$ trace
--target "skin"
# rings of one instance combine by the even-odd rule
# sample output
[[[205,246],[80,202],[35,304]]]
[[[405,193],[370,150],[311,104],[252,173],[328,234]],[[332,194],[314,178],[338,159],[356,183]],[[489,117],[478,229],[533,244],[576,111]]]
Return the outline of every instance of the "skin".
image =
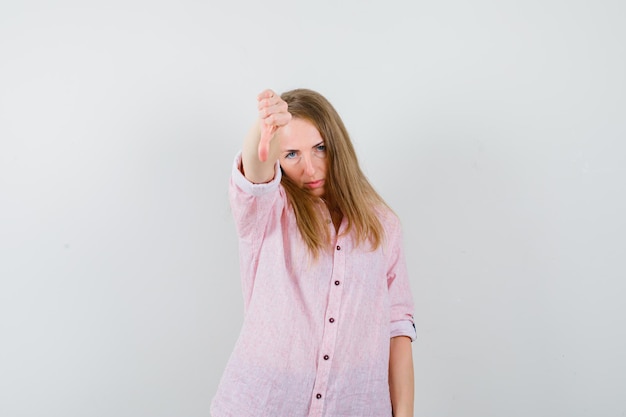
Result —
[[[324,196],[324,184],[327,167],[326,151],[324,141],[316,127],[306,120],[296,118],[281,129],[279,161],[284,173],[298,185],[309,190],[314,195],[320,197]]]
[[[292,117],[288,110],[287,103],[271,90],[266,90],[257,96],[258,108],[258,118],[245,138],[242,151],[242,160],[244,176],[253,183],[266,183],[272,180],[274,176],[274,165],[279,156],[280,146],[280,136],[279,131],[291,121]]]
[[[411,339],[404,336],[400,336],[390,339],[389,379],[390,394],[392,405],[393,417],[413,417],[414,399],[414,371],[412,355]]]
[[[310,190],[314,195],[322,197],[324,193],[324,181],[327,169],[324,144],[319,131],[308,121],[295,118],[289,113],[287,104],[273,90],[266,90],[258,95],[258,118],[244,140],[242,152],[243,175],[253,183],[267,183],[273,179],[275,162],[279,160],[284,173],[297,184]],[[394,417],[412,417],[414,401],[414,380],[411,341],[408,337],[401,336],[390,339],[389,378],[390,395]],[[338,226],[337,219],[333,219],[336,229]]]

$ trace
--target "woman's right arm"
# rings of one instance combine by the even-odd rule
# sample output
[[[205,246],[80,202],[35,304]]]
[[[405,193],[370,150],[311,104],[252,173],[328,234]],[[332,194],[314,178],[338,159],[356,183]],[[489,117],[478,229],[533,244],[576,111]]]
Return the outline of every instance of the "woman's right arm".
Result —
[[[279,141],[276,137],[279,129],[289,123],[291,115],[288,111],[288,105],[281,97],[271,90],[266,90],[257,96],[259,116],[244,140],[242,152],[242,171],[245,177],[252,183],[267,183],[273,179],[275,171],[275,164],[280,152]]]

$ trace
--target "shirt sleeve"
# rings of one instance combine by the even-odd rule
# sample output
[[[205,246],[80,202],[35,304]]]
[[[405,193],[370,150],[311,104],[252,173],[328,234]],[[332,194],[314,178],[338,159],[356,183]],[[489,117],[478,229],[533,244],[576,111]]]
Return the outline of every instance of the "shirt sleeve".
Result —
[[[229,192],[230,203],[235,223],[240,240],[249,243],[253,251],[263,237],[263,233],[272,214],[281,210],[284,203],[280,190],[281,172],[279,162],[276,162],[274,178],[269,183],[256,184],[249,181],[242,173],[242,166],[241,151],[236,156],[233,164]]]
[[[413,315],[414,309],[413,299],[410,287],[402,241],[402,234],[398,219],[394,218],[393,226],[390,232],[387,236],[389,247],[389,264],[387,276],[388,287],[390,299],[390,337],[403,336],[409,337],[412,341],[416,341],[416,332]]]

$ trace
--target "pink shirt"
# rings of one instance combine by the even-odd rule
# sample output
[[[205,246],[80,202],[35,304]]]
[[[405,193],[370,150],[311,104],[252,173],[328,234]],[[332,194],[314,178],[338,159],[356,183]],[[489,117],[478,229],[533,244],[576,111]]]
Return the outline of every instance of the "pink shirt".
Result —
[[[235,160],[230,187],[231,204],[239,239],[240,266],[245,310],[243,327],[211,405],[211,417],[391,417],[391,407],[388,380],[390,337],[405,335],[415,340],[413,321],[413,304],[403,253],[399,220],[388,210],[380,217],[386,233],[385,243],[375,251],[363,245],[357,247],[350,236],[340,236],[347,224],[344,218],[337,237],[325,205],[320,202],[320,208],[326,217],[332,234],[333,250],[322,253],[316,262],[312,259],[296,225],[295,216],[280,181],[281,173],[277,162],[274,180],[266,184],[251,184],[240,172],[240,155]]]

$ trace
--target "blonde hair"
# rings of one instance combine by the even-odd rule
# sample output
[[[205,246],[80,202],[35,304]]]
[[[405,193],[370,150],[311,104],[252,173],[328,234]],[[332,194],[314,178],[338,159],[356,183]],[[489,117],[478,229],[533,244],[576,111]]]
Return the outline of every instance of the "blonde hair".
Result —
[[[281,98],[288,103],[288,110],[294,118],[306,120],[316,127],[324,141],[326,149],[327,170],[325,180],[325,194],[323,198],[338,208],[347,221],[346,234],[353,231],[357,245],[369,242],[373,250],[378,248],[384,238],[384,229],[378,217],[381,208],[389,209],[383,199],[374,189],[360,169],[357,157],[348,133],[338,113],[326,98],[314,91],[307,89],[295,89],[282,94]],[[304,241],[315,258],[323,251],[330,249],[330,235],[328,226],[317,206],[321,200],[300,187],[284,174],[281,181],[295,214],[297,225]]]

